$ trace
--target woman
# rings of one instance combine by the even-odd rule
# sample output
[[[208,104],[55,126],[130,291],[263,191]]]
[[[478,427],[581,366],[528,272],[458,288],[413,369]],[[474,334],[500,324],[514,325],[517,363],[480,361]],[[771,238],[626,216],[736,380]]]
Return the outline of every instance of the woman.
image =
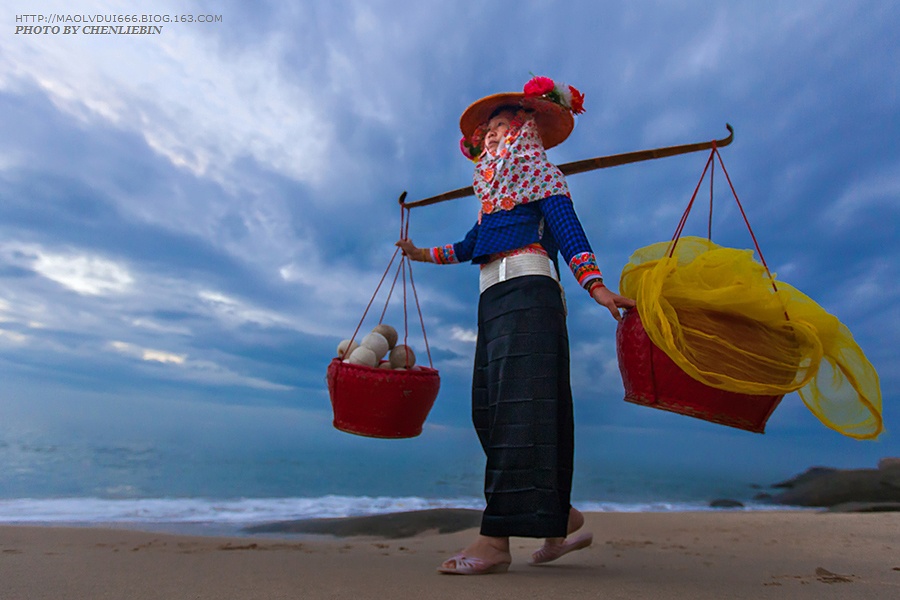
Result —
[[[441,564],[440,573],[479,574],[505,572],[510,564],[509,536],[545,538],[544,545],[532,555],[532,565],[552,561],[569,552],[591,545],[591,533],[567,538],[584,524],[584,516],[570,505],[574,447],[566,311],[559,275],[557,254],[561,254],[572,273],[592,298],[620,319],[619,309],[633,307],[635,302],[606,289],[593,252],[576,215],[563,174],[547,160],[545,150],[564,141],[574,128],[573,114],[581,113],[583,96],[574,88],[561,86],[546,77],[534,77],[520,93],[496,94],[474,102],[461,116],[462,151],[475,162],[474,189],[481,203],[477,222],[461,242],[425,249],[404,238],[396,243],[410,259],[446,265],[468,261],[481,266],[478,330],[472,388],[473,422],[486,455],[485,496],[487,501],[478,538],[466,549]]]

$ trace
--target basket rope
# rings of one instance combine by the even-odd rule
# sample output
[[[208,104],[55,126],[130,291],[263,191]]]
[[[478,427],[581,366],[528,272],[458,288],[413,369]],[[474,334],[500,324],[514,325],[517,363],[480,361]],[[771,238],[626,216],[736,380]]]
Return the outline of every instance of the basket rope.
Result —
[[[708,227],[708,238],[711,242],[712,234],[713,190],[715,164],[714,159],[717,157],[746,226],[749,232],[758,256],[771,282],[773,288],[777,293],[777,287],[773,276],[764,257],[754,232],[731,180],[714,140],[709,157],[697,185],[672,237],[671,244],[668,254],[670,258],[674,255],[675,248],[684,228],[708,169],[710,173],[710,193]]]
[[[355,339],[370,309],[394,263],[397,255],[401,255],[379,319],[378,324],[382,324],[398,280],[400,280],[402,291],[404,329],[403,344],[408,345],[409,328],[408,323],[407,278],[412,292],[420,322],[430,368],[434,368],[422,312],[413,278],[411,259],[397,248],[393,254],[372,295],[354,332],[350,339],[349,348]],[[401,205],[400,226],[400,238],[408,238],[410,215],[410,208]],[[407,354],[405,367],[409,367]]]

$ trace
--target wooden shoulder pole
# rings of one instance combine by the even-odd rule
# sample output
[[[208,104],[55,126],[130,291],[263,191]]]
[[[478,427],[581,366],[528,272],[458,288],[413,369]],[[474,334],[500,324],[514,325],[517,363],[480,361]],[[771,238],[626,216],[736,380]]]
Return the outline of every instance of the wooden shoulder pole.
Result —
[[[733,141],[734,131],[731,125],[726,123],[726,127],[729,132],[728,136],[722,139],[675,146],[644,150],[587,159],[558,165],[564,175],[569,175],[616,166],[706,150],[716,147],[723,147],[728,145]],[[466,197],[474,194],[474,189],[471,186],[450,191],[432,197],[405,203],[406,192],[400,197],[400,203],[407,208],[411,208],[430,205],[450,200]]]

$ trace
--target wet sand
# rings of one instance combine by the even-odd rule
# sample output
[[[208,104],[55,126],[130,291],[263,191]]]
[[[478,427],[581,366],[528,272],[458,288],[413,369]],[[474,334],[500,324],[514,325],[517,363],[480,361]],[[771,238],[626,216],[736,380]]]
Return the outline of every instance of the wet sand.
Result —
[[[440,575],[435,570],[442,560],[466,545],[478,529],[466,528],[450,533],[437,533],[446,520],[458,529],[467,515],[426,512],[319,523],[317,535],[285,533],[303,526],[297,523],[280,524],[282,532],[231,538],[186,536],[130,531],[125,529],[0,526],[0,596],[3,600],[78,599],[208,599],[352,598],[358,600],[392,598],[452,599],[486,597],[494,599],[558,598],[651,599],[757,599],[900,598],[900,513],[845,514],[808,512],[588,513],[585,529],[595,532],[594,546],[541,567],[528,566],[527,559],[540,542],[516,537],[512,542],[514,563],[507,574],[473,577]],[[402,528],[406,538],[389,535]],[[387,531],[378,522],[391,524]]]

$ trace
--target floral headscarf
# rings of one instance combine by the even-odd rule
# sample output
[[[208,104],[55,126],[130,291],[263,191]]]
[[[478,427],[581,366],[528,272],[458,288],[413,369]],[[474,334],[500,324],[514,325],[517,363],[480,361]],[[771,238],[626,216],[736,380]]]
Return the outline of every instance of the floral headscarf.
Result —
[[[480,202],[479,223],[483,215],[502,210],[510,210],[519,205],[556,195],[570,195],[563,173],[556,166],[549,162],[534,120],[527,112],[519,111],[511,121],[509,129],[493,154],[485,148],[475,167],[473,188]]]

